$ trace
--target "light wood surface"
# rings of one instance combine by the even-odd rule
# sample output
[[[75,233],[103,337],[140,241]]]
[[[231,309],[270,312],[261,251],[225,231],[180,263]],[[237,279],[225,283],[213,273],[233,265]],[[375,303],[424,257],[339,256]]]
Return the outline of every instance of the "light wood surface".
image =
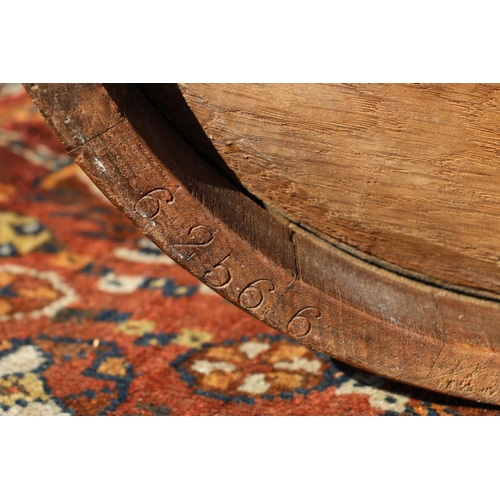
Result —
[[[448,286],[467,287],[474,293],[500,293],[500,85],[372,85],[310,85],[184,84],[179,86],[185,100],[224,161],[248,191],[292,220],[336,242],[350,246],[387,267],[396,266],[400,271]]]

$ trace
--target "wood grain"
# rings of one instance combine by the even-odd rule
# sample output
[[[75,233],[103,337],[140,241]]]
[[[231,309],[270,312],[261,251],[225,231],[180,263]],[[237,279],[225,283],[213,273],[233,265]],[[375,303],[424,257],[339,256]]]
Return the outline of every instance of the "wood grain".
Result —
[[[386,267],[439,285],[497,298],[500,288],[500,85],[376,85],[372,84],[332,85],[182,84],[178,88],[219,155],[246,189],[270,207],[335,244]],[[147,90],[154,95],[162,94],[164,87],[148,86]],[[192,141],[202,144],[198,133]]]
[[[390,378],[434,390],[483,402],[500,404],[500,305],[497,301],[471,297],[403,277],[356,258],[276,214],[262,208],[225,178],[184,141],[137,86],[38,85],[26,87],[75,159],[113,203],[139,228],[177,262],[224,297],[259,319],[306,345],[349,363]],[[84,109],[88,98],[94,115],[108,116],[110,108],[118,111],[116,126],[107,127],[107,119],[95,120],[96,128],[87,141],[74,147],[74,132],[79,126],[79,115],[73,120],[73,110],[60,108],[69,92]]]

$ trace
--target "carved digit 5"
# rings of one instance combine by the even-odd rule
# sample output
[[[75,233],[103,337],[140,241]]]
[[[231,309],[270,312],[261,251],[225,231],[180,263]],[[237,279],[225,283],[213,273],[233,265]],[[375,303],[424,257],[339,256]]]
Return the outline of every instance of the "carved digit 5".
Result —
[[[204,280],[211,286],[217,288],[225,286],[231,281],[232,277],[231,273],[229,269],[223,262],[231,256],[229,255],[224,258],[224,259],[214,266],[212,270],[206,272],[204,276]]]
[[[142,197],[136,202],[135,209],[143,218],[154,219],[159,214],[162,206],[164,204],[172,203],[173,197],[172,193],[167,189],[163,188],[153,190]]]
[[[322,317],[322,313],[317,308],[313,307],[306,307],[297,312],[288,323],[288,331],[292,336],[297,337],[302,337],[306,335],[311,331],[312,327],[310,319],[318,319]]]
[[[266,279],[261,279],[249,284],[239,295],[239,301],[242,307],[249,309],[253,309],[261,305],[264,299],[264,296],[261,289],[266,289],[267,292],[274,292],[275,288],[274,284],[270,280]]]
[[[213,238],[214,238],[212,230],[206,226],[201,225],[193,227],[189,230],[188,234],[190,242],[176,243],[172,244],[173,246],[178,247],[200,247],[205,246],[212,242]],[[183,256],[187,261],[195,254],[192,252],[188,255]]]

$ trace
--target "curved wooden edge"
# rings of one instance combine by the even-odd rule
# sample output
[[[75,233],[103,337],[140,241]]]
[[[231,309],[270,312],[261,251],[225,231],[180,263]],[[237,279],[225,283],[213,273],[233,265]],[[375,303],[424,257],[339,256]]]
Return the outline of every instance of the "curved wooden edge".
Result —
[[[473,298],[401,277],[355,258],[258,206],[223,178],[192,150],[166,122],[136,86],[66,85],[26,85],[26,89],[76,161],[112,202],[142,231],[179,264],[227,299],[262,321],[308,346],[343,361],[386,377],[439,392],[487,403],[500,404],[500,305],[493,301]],[[67,101],[77,103],[80,113],[74,113]]]
[[[391,84],[222,84],[176,84],[140,85],[194,149],[211,153],[211,160],[226,165],[246,191],[300,225],[359,256],[376,261],[378,265],[462,293],[500,300],[500,276],[496,249],[500,248],[500,172],[495,168],[497,151],[489,146],[500,139],[496,131],[500,117],[500,87],[496,85],[449,84],[445,85]]]

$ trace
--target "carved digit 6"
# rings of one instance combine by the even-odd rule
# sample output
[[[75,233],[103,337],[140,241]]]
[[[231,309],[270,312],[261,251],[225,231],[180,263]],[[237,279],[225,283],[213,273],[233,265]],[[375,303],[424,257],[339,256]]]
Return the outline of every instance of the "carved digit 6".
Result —
[[[275,288],[274,284],[270,280],[266,279],[261,279],[249,284],[240,294],[239,297],[239,301],[241,306],[247,309],[253,309],[261,305],[264,299],[262,289],[266,289],[267,292],[274,292]]]
[[[214,238],[212,230],[206,226],[201,225],[193,227],[189,230],[188,234],[190,242],[178,243],[173,243],[172,246],[177,247],[200,247],[205,246],[212,242],[213,238]],[[183,255],[184,260],[188,260],[195,254],[192,251],[189,255]]]
[[[306,335],[311,331],[312,327],[310,319],[318,319],[322,317],[322,313],[317,308],[313,307],[306,307],[297,312],[288,323],[288,331],[292,336],[297,337],[302,337]]]
[[[222,263],[231,256],[229,255],[224,258],[224,259],[214,266],[212,270],[205,272],[204,279],[208,285],[217,288],[222,287],[226,285],[231,281],[232,277],[229,268]]]
[[[168,189],[160,188],[151,191],[138,200],[135,206],[135,210],[144,218],[153,219],[159,214],[163,204],[173,203],[173,195]]]

